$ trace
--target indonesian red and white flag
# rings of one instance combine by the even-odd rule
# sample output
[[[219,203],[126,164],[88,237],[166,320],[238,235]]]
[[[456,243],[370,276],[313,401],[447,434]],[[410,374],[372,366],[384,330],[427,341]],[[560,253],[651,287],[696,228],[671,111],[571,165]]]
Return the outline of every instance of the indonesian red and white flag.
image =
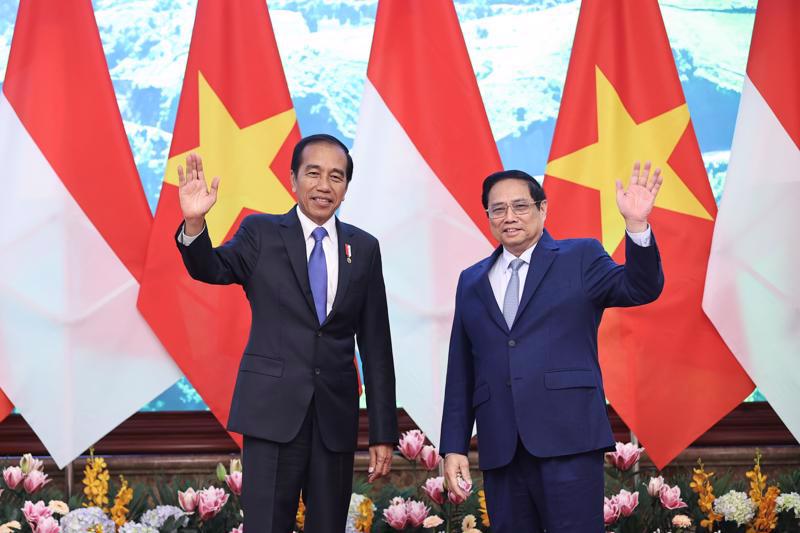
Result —
[[[796,31],[800,18],[800,4],[795,0],[761,0],[758,4],[749,57],[725,185],[714,231],[703,302],[703,308],[733,353],[794,436],[800,440],[800,364],[800,284],[797,274],[800,269],[800,251],[795,240],[800,223],[800,62],[800,35]]]
[[[434,443],[438,444],[448,348],[457,280],[462,270],[492,252],[493,244],[480,200],[482,180],[502,167],[452,1],[410,2],[403,0],[381,0],[378,6],[374,36],[353,151],[354,176],[342,208],[342,219],[369,231],[380,240],[388,298],[397,380],[398,401]]]
[[[0,159],[3,165],[4,208],[0,211],[0,246],[4,254],[0,266],[0,384],[61,468],[181,377],[178,369],[136,309],[136,300],[152,221],[118,109],[90,0],[63,0],[56,2],[21,0],[0,105]]]

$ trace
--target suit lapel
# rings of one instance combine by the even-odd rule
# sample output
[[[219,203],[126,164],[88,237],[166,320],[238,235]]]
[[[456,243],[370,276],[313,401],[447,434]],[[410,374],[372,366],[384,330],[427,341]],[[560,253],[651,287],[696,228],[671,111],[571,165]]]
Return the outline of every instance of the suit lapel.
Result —
[[[502,252],[502,246],[500,246],[487,258],[483,262],[478,277],[477,290],[480,297],[487,309],[490,316],[497,324],[504,331],[508,332],[508,327],[501,310],[498,305],[488,277],[489,272],[496,261]]]
[[[359,252],[352,249],[352,237],[354,233],[349,226],[341,223],[337,217],[336,225],[338,244],[338,281],[336,293],[331,312],[324,323],[330,322],[344,298],[349,285],[353,267],[353,262],[348,262],[345,248],[347,244],[351,247],[352,261],[356,260],[356,254]]]
[[[517,313],[517,318],[521,316],[551,265],[556,256],[557,245],[545,229],[541,238],[533,252],[528,270],[521,300]]]
[[[294,208],[283,216],[280,224],[280,233],[287,251],[291,265],[298,283],[310,309],[315,317],[317,316],[309,281],[308,272],[308,261],[306,255],[306,244],[303,236],[302,227],[296,212],[296,208]]]

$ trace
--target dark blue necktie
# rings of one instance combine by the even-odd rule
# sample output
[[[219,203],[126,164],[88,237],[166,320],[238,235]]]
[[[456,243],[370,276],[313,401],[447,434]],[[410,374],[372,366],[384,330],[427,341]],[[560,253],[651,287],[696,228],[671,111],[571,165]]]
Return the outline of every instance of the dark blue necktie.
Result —
[[[319,322],[321,324],[325,321],[327,314],[327,291],[328,279],[326,259],[322,243],[323,238],[328,235],[327,231],[322,227],[317,227],[312,233],[315,244],[308,261],[308,270],[310,285]]]

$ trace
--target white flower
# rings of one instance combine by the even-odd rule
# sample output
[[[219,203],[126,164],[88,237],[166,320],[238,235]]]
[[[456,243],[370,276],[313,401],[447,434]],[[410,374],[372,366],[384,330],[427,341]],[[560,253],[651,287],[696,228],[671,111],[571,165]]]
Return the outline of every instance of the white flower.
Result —
[[[779,495],[776,501],[776,507],[778,512],[786,512],[793,511],[795,518],[800,519],[800,495],[796,492],[792,492]]]
[[[139,524],[135,522],[126,522],[118,531],[118,533],[159,533],[159,530],[153,527],[142,524]]]
[[[168,505],[160,505],[145,512],[141,517],[140,521],[143,525],[158,529],[162,527],[169,518],[174,518],[180,526],[185,527],[188,522],[188,515],[181,509],[177,507]]]
[[[103,531],[112,532],[116,530],[116,526],[114,522],[103,513],[102,510],[96,507],[74,509],[61,518],[60,525],[62,529],[62,533],[86,533],[86,531],[101,525]]]
[[[746,524],[754,517],[758,506],[750,499],[746,493],[731,490],[730,492],[717,498],[714,502],[713,506],[715,512],[723,516],[726,521],[734,522],[739,526]]]

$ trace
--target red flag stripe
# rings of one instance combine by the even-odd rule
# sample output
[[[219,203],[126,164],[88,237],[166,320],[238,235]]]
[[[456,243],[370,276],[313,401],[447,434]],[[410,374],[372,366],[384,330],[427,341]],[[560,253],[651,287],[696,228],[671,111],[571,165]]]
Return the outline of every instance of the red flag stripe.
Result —
[[[796,0],[761,0],[758,5],[754,26],[747,69],[747,74],[796,145],[800,148],[800,35],[797,31],[797,25],[800,20],[800,3]]]
[[[482,232],[493,241],[479,200],[483,178],[493,172],[501,169],[502,165],[485,111],[453,3],[449,1],[425,2],[381,1],[378,8],[374,38],[367,76],[429,166]],[[414,79],[414,84],[403,83],[403,79]],[[427,61],[415,62],[417,57],[426,57]]]
[[[58,2],[23,1],[20,5],[12,45],[15,53],[10,56],[3,91],[27,130],[73,197],[133,276],[139,281],[142,272],[152,219],[122,123],[90,0],[74,0]],[[96,180],[94,176],[106,176],[106,180]],[[85,83],[69,83],[76,78]]]

